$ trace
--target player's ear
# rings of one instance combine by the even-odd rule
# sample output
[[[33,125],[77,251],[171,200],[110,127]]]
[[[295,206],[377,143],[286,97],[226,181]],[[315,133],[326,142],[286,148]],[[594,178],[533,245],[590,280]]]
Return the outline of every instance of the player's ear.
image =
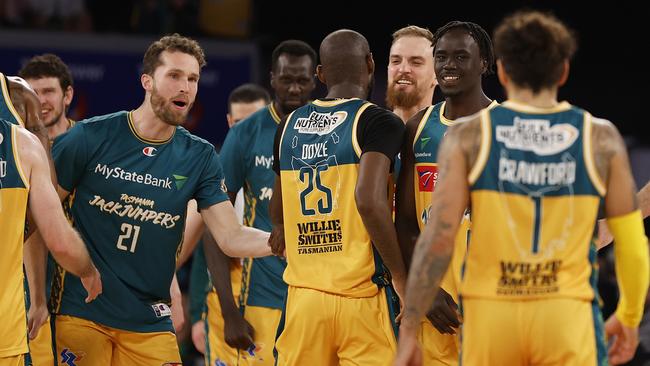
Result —
[[[504,88],[509,84],[509,78],[505,71],[504,67],[501,61],[502,60],[496,60],[497,69],[497,73],[498,79],[501,84]]]
[[[63,97],[64,104],[67,108],[71,103],[73,98],[74,92],[73,86],[69,85],[64,92],[64,99]]]
[[[272,70],[270,73],[270,84],[273,89],[275,89],[275,83],[274,74]]]
[[[320,82],[324,84],[326,84],[326,78],[323,69],[323,65],[317,65],[316,70],[316,75]]]
[[[558,86],[560,87],[564,85],[568,79],[569,73],[570,65],[568,60],[564,60],[563,64],[563,68],[562,73],[559,80],[558,81]]]
[[[146,74],[142,74],[141,77],[141,82],[143,89],[148,92],[152,90],[153,88],[153,79],[150,75]]]
[[[368,69],[369,74],[373,75],[374,73],[375,68],[375,64],[372,53],[370,52],[366,57],[366,61]]]

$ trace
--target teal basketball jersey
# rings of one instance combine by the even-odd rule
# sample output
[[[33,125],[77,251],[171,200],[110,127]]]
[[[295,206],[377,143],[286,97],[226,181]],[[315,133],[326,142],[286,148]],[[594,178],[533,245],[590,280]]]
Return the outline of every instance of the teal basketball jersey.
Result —
[[[199,210],[227,200],[221,165],[213,146],[178,126],[168,140],[150,141],[138,134],[130,112],[123,111],[80,122],[55,140],[52,151],[60,185],[74,196],[71,207],[74,224],[87,246],[92,259],[102,275],[103,294],[90,304],[83,303],[86,293],[77,277],[65,273],[61,288],[53,289],[52,295],[58,303],[53,310],[57,313],[75,316],[120,329],[139,332],[172,331],[169,290],[182,240],[188,200],[197,199]]]
[[[273,143],[280,119],[272,103],[231,127],[220,152],[220,158],[229,191],[236,192],[243,187],[245,200],[244,211],[244,224],[270,233],[272,227],[269,212],[269,206],[275,179],[275,174],[272,169],[273,161]],[[278,309],[282,308],[287,286],[282,277],[287,262],[279,257],[271,256],[263,258],[246,259],[244,263],[244,271],[242,287],[242,305],[260,306]]]

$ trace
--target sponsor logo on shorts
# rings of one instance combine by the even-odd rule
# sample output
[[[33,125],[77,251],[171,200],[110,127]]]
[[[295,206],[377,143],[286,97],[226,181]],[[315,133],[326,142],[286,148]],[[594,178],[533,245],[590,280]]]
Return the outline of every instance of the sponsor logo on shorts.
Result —
[[[63,364],[69,366],[76,366],[78,365],[74,362],[77,361],[81,361],[85,355],[83,352],[74,352],[66,348],[61,351],[61,364]]]
[[[262,351],[264,346],[264,343],[254,344],[244,351],[243,349],[241,355],[242,355],[244,359],[253,359],[259,361],[263,361],[263,359],[260,354]]]

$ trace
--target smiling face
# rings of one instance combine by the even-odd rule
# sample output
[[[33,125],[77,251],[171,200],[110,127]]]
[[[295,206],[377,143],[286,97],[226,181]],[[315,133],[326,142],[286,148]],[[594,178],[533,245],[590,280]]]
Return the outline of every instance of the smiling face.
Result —
[[[418,104],[422,98],[432,92],[436,83],[433,65],[433,55],[431,42],[427,39],[423,37],[413,36],[404,36],[397,39],[391,47],[388,67],[387,104],[393,108],[399,107],[404,108],[409,108]]]
[[[198,89],[198,83],[200,72],[199,64],[196,58],[189,54],[178,51],[174,52],[164,51],[159,55],[161,63],[155,70],[151,77],[150,98],[150,103],[155,114],[159,119],[168,124],[175,126],[183,124],[195,100]]]
[[[66,91],[62,90],[60,80],[56,77],[48,77],[38,78],[28,78],[26,80],[36,93],[39,99],[41,106],[41,117],[46,127],[50,127],[60,121],[61,117],[65,116],[65,111],[72,101],[73,89],[69,85]]]
[[[441,37],[436,44],[434,52],[434,66],[439,86],[444,94],[449,97],[458,95],[477,87],[481,88],[481,77],[486,69],[486,62],[481,58],[479,46],[473,37],[465,29],[452,29]]]

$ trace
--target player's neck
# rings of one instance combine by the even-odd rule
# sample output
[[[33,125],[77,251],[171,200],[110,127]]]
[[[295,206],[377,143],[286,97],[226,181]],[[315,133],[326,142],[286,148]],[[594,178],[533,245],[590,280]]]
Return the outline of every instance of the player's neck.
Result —
[[[481,88],[474,90],[474,91],[445,98],[446,105],[445,103],[444,117],[448,119],[453,120],[471,115],[486,107],[491,103],[491,99],[486,96]]]
[[[529,105],[534,107],[543,108],[552,108],[558,104],[557,95],[557,88],[547,89],[543,89],[537,93],[533,93],[532,89],[526,88],[519,88],[511,84],[507,89],[507,99],[516,103]]]
[[[164,122],[157,117],[153,111],[152,107],[146,100],[140,107],[133,111],[132,116],[133,120],[133,124],[138,134],[142,137],[148,140],[168,140],[174,133],[176,126],[171,125]]]
[[[64,114],[62,114],[58,121],[54,124],[48,127],[48,136],[50,140],[53,140],[58,136],[62,134],[68,130],[70,126],[70,124],[67,118]]]
[[[431,105],[431,100],[427,101],[423,100],[414,106],[409,108],[404,108],[398,106],[394,107],[393,111],[397,116],[401,118],[404,123],[405,123],[416,114],[421,110]]]
[[[347,83],[340,83],[332,86],[328,86],[328,92],[325,98],[355,98],[366,99],[368,96],[368,90],[362,86],[357,84]]]
[[[281,105],[277,100],[273,100],[272,102],[273,108],[280,119],[282,119],[291,112],[291,111],[287,113],[286,114]]]

